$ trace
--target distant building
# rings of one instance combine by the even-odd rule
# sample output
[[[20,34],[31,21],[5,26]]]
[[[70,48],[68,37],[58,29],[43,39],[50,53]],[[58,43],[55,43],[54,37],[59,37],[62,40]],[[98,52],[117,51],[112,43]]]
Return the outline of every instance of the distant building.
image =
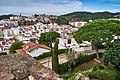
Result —
[[[81,22],[69,22],[69,24],[73,26],[78,27],[84,26],[87,22],[79,21]]]
[[[116,20],[120,21],[120,18],[111,18],[108,20]]]

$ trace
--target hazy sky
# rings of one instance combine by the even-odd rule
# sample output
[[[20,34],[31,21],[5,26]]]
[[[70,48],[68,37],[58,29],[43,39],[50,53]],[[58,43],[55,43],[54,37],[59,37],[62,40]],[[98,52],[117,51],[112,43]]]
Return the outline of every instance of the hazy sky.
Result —
[[[120,0],[1,0],[0,3],[0,15],[7,14],[20,14],[20,13],[24,15],[31,15],[36,13],[37,14],[50,14],[59,15],[68,13],[78,11],[89,11],[93,12],[104,11],[116,12],[120,12]]]

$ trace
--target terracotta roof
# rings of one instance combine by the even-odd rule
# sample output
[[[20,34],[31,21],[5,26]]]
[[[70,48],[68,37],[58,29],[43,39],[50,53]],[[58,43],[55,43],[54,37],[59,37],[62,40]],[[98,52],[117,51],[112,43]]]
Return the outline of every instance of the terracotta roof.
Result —
[[[10,72],[6,71],[4,72],[0,72],[0,80],[5,80],[9,79],[10,80],[14,79],[14,77]]]
[[[24,53],[26,52],[22,49],[21,49],[14,50],[18,53]]]
[[[51,50],[51,48],[47,46],[42,44],[38,44],[37,46],[41,48],[42,48],[46,49]]]
[[[25,49],[28,47],[26,46],[31,47],[36,46],[36,44],[32,42],[30,42],[28,43],[23,45],[22,47]]]
[[[23,47],[23,49],[19,49],[15,51],[18,53],[25,53],[25,49],[27,52],[30,52],[35,49],[38,48],[42,48],[46,49],[51,50],[51,48],[45,45],[41,44],[36,44],[32,42],[28,42],[30,43],[25,44],[21,47]]]
[[[9,54],[11,55],[0,56],[0,80],[9,80],[15,78],[17,80],[23,80],[29,77],[30,75],[33,76],[34,79],[37,80],[58,80],[58,79],[60,76],[50,69],[49,69],[45,67],[39,62],[33,58],[26,54]]]

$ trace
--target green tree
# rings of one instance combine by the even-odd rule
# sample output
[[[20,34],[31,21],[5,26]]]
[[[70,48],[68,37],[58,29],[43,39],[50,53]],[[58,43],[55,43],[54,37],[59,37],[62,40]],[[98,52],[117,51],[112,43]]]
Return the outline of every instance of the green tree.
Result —
[[[107,48],[106,49],[104,53],[104,60],[105,64],[106,64],[110,63],[113,64],[117,74],[116,79],[119,80],[120,80],[120,43],[113,43]]]
[[[60,34],[56,32],[45,32],[47,33],[42,33],[38,40],[39,44],[44,44],[48,46],[51,46],[49,44],[53,42],[55,42],[56,38],[60,36]]]
[[[15,52],[15,50],[20,49],[22,48],[23,42],[19,41],[21,42],[16,42],[11,45],[10,48],[10,54],[16,53]]]
[[[55,22],[59,24],[57,25],[69,24],[69,22],[66,18],[62,17],[58,17]]]
[[[53,51],[52,58],[52,70],[53,70],[57,73],[59,73],[59,67],[58,54],[58,44],[56,40],[55,42]]]
[[[108,20],[96,20],[94,21],[89,23],[84,26],[77,31],[75,32],[74,36],[75,40],[79,43],[82,43],[82,41],[88,41],[92,43],[92,45],[94,45],[96,47],[97,59],[99,59],[98,50],[99,46],[102,46],[103,44],[107,44],[111,43],[112,39],[113,41],[113,37],[112,35],[116,33],[119,33],[120,29],[120,21]]]

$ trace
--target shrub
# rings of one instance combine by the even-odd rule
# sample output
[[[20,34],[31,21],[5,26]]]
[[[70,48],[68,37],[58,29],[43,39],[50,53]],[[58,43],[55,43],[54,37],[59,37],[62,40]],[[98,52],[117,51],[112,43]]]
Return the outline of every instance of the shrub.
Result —
[[[78,58],[75,59],[75,63],[77,64],[71,65],[71,67],[72,69],[79,65],[84,63],[90,61],[96,57],[96,54],[93,54],[89,55],[79,55]],[[67,72],[69,68],[69,66],[68,66],[70,63],[70,61],[64,63],[59,65],[59,72],[62,73]]]
[[[48,52],[46,52],[41,55],[40,55],[37,57],[34,58],[37,60],[48,57],[52,56],[52,51]],[[59,49],[58,52],[58,54],[60,54],[64,53],[68,51],[68,49]]]
[[[96,71],[97,69],[98,64],[95,62],[92,64],[93,68],[92,71]]]
[[[0,56],[3,55],[7,55],[7,53],[6,52],[2,52],[1,51]]]
[[[98,67],[100,70],[104,70],[105,68],[105,66],[101,65],[102,66],[98,66]]]
[[[98,68],[98,70],[90,72],[84,73],[84,75],[92,79],[106,80],[115,80],[115,75],[117,75],[113,72],[106,70],[99,70]]]

